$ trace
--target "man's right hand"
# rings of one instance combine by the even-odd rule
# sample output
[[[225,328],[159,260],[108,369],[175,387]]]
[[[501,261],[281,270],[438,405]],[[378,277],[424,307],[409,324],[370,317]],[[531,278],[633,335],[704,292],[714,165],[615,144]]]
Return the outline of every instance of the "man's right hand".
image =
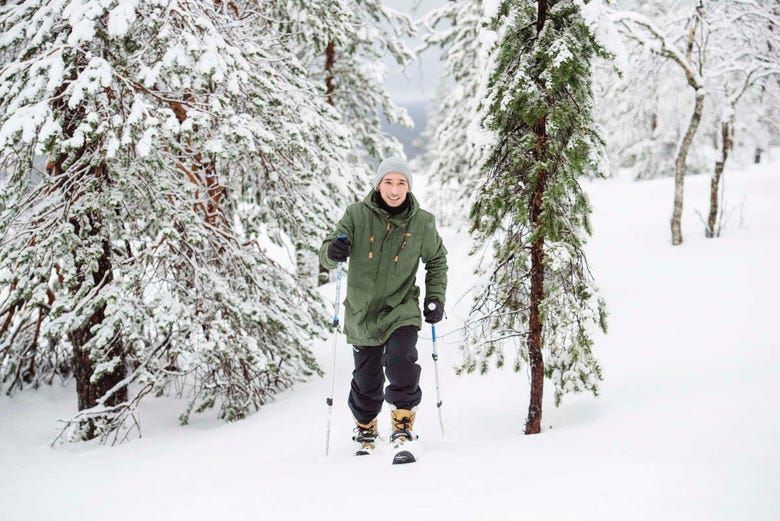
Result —
[[[336,262],[345,262],[350,255],[351,245],[348,238],[344,237],[342,238],[338,238],[331,241],[328,247],[327,254],[328,258]]]

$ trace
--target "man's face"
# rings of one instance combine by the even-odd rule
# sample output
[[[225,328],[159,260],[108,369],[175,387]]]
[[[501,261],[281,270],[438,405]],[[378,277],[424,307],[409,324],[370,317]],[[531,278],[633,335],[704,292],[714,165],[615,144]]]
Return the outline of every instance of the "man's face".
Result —
[[[391,207],[398,207],[403,203],[409,190],[408,184],[405,176],[398,173],[391,173],[384,176],[379,184],[378,189],[382,198],[387,205]]]

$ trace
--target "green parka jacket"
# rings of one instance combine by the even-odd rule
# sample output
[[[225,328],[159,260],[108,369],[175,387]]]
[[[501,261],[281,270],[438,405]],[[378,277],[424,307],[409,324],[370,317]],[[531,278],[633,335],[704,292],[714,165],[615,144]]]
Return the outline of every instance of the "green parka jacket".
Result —
[[[327,257],[328,244],[340,234],[347,235],[352,245],[349,259],[345,307],[344,328],[348,343],[359,346],[382,346],[397,328],[413,324],[419,329],[422,324],[419,300],[420,290],[416,283],[416,275],[420,259],[425,263],[426,297],[435,299],[444,304],[447,280],[447,251],[436,229],[434,215],[420,208],[415,197],[409,192],[410,208],[395,217],[375,204],[373,188],[362,201],[349,206],[333,232],[324,240],[320,249],[320,262],[325,268],[334,269],[337,263]]]

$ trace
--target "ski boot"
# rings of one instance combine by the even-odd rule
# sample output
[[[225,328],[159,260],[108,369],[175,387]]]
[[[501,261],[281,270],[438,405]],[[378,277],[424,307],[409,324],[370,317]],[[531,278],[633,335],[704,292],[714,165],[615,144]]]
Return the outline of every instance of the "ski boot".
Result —
[[[393,409],[391,413],[392,434],[390,438],[390,441],[394,451],[393,464],[402,464],[415,462],[416,458],[413,453],[414,442],[418,437],[412,431],[416,414],[413,410],[401,409]]]
[[[356,421],[356,426],[354,430],[355,434],[352,439],[359,444],[359,447],[355,454],[357,456],[369,455],[374,451],[376,447],[375,443],[378,436],[377,419],[375,418],[366,424],[362,424]]]

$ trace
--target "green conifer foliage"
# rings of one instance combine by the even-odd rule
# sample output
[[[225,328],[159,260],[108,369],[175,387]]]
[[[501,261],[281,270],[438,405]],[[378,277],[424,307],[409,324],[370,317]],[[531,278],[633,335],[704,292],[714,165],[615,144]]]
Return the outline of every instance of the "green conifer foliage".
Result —
[[[534,311],[541,324],[541,350],[544,356],[544,375],[554,381],[556,406],[565,393],[589,391],[597,395],[602,372],[592,352],[594,328],[606,329],[606,311],[588,267],[583,248],[591,230],[589,201],[580,184],[580,178],[605,175],[603,142],[594,122],[591,81],[592,59],[605,53],[582,14],[583,2],[568,0],[504,0],[491,23],[499,38],[491,58],[487,96],[488,112],[482,124],[494,136],[482,173],[482,182],[471,212],[471,226],[477,250],[492,247],[492,255],[486,254],[480,268],[485,285],[477,294],[467,328],[461,372],[487,371],[492,359],[499,368],[505,361],[505,350],[511,346],[515,352],[514,367],[518,372],[529,359],[530,323]],[[532,293],[532,274],[536,268],[543,277],[541,299],[535,299]],[[534,245],[541,246],[541,263],[531,257]],[[547,11],[538,14],[539,4]]]
[[[291,52],[267,3],[200,0],[178,3],[154,0],[124,1],[83,0],[64,3],[57,0],[15,1],[0,4],[0,219],[0,388],[8,394],[75,374],[80,411],[65,423],[62,439],[122,441],[139,426],[138,404],[149,394],[175,394],[188,400],[179,420],[186,424],[193,414],[214,408],[224,421],[240,420],[270,401],[276,393],[320,371],[309,345],[325,331],[323,299],[298,279],[282,257],[269,254],[269,241],[284,234],[295,243],[321,236],[330,222],[332,192],[322,181],[346,164],[350,133],[310,80],[299,59]]]

